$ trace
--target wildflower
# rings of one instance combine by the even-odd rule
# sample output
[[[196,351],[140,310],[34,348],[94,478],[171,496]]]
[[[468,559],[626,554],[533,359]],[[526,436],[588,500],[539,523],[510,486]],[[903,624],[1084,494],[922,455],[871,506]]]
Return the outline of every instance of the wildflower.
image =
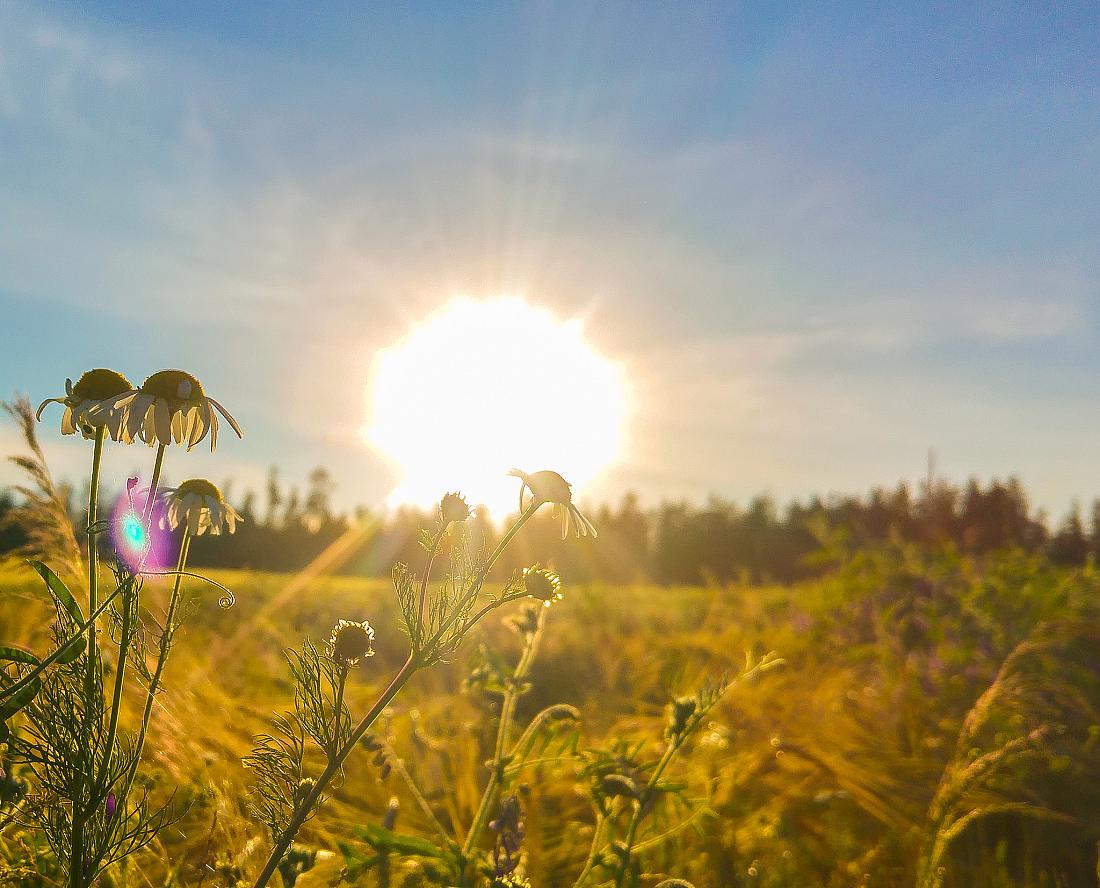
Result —
[[[503,876],[513,874],[519,865],[518,855],[525,836],[525,826],[522,820],[522,810],[518,799],[513,795],[502,800],[500,811],[496,819],[489,823],[489,827],[498,834],[493,853],[493,876]]]
[[[372,645],[375,633],[367,621],[360,622],[348,621],[341,619],[333,629],[329,642],[330,655],[337,664],[343,666],[357,666],[362,658],[374,656]]]
[[[523,512],[523,495],[525,487],[530,491],[535,504],[550,503],[554,505],[554,515],[560,516],[562,524],[562,539],[567,538],[571,526],[578,537],[589,536],[595,538],[597,534],[595,527],[577,508],[572,501],[571,485],[557,472],[545,470],[529,474],[515,468],[507,473],[522,480],[520,491],[520,511]]]
[[[175,529],[181,525],[185,526],[189,535],[198,536],[209,530],[212,535],[221,535],[224,529],[230,534],[235,532],[237,522],[243,520],[238,512],[226,502],[222,493],[218,487],[206,479],[191,479],[181,483],[177,488],[165,488],[165,512],[161,525]]]
[[[199,380],[182,370],[163,370],[149,376],[139,389],[129,391],[96,407],[92,412],[93,419],[99,411],[114,410],[121,411],[120,431],[123,442],[130,443],[136,436],[149,445],[186,444],[189,451],[210,433],[211,451],[215,451],[219,424],[218,413],[227,421],[240,438],[243,434],[237,422],[220,403],[206,395]]]
[[[117,808],[117,800],[115,794],[112,792],[108,794],[105,803],[105,818],[109,823],[113,818]]]
[[[471,515],[471,511],[464,497],[458,492],[444,494],[439,506],[440,515],[444,525],[465,522]]]
[[[547,607],[554,602],[562,600],[561,583],[560,577],[555,573],[535,565],[529,568],[525,568],[523,572],[523,579],[526,592],[533,597],[542,600]]]
[[[112,400],[131,391],[133,385],[122,375],[112,370],[99,368],[84,372],[74,386],[71,379],[66,379],[66,397],[45,399],[38,408],[36,417],[39,421],[45,408],[50,403],[64,404],[65,408],[61,424],[62,435],[73,435],[79,430],[85,438],[93,438],[97,427],[105,425],[113,441],[120,440],[121,422],[121,412],[115,409],[104,410],[91,417],[91,411],[103,402]]]

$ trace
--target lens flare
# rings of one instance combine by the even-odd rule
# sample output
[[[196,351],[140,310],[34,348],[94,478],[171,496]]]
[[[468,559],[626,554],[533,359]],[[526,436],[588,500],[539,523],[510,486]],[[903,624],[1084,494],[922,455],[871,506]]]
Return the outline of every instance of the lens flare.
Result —
[[[168,563],[172,545],[171,535],[159,528],[159,523],[155,520],[157,510],[154,506],[154,514],[148,522],[143,522],[131,490],[118,497],[113,507],[110,525],[110,539],[115,556],[132,570],[156,571],[163,570]]]

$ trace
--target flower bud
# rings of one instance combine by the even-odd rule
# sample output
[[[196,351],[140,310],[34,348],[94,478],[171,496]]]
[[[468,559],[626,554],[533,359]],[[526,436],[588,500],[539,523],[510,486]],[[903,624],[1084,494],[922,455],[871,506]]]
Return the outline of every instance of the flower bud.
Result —
[[[697,707],[697,701],[692,697],[681,697],[674,700],[668,707],[668,721],[665,735],[671,738],[682,734],[686,728],[689,720],[695,714]]]
[[[464,497],[459,492],[445,493],[439,505],[439,510],[441,519],[445,525],[464,522],[471,516],[471,511]]]
[[[526,592],[533,597],[542,600],[547,607],[555,601],[560,601],[563,597],[561,590],[561,581],[559,576],[553,572],[535,565],[523,571],[523,579]]]

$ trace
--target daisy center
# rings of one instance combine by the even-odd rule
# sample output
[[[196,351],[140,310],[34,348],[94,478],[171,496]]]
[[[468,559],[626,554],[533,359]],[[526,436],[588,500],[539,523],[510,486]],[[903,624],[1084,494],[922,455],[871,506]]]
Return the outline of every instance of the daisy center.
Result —
[[[72,389],[71,397],[77,403],[84,401],[100,401],[117,396],[132,390],[132,384],[122,375],[112,370],[99,368],[87,371],[79,379]]]
[[[212,497],[219,503],[223,501],[223,496],[219,488],[207,479],[191,479],[181,483],[177,489],[177,496],[185,496],[192,493],[202,497]]]
[[[199,402],[205,397],[202,385],[195,377],[181,370],[164,370],[155,373],[148,377],[142,385],[141,390],[149,395],[171,401],[186,401]]]

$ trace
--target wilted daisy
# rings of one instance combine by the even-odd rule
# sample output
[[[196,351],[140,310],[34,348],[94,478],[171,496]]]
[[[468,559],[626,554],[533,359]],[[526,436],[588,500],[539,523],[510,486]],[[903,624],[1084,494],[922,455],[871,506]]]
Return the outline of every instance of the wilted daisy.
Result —
[[[553,503],[555,515],[560,515],[562,524],[562,539],[566,539],[571,525],[578,537],[591,535],[594,539],[597,535],[595,527],[577,508],[572,501],[571,485],[558,472],[545,470],[529,474],[518,469],[513,469],[507,473],[522,480],[520,491],[520,511],[523,512],[523,498],[525,489],[530,490],[534,502],[538,504],[545,503]]]
[[[329,642],[330,657],[338,664],[344,666],[357,666],[362,658],[374,656],[372,645],[375,633],[367,621],[360,622],[348,621],[341,619],[333,629]]]
[[[94,439],[97,427],[105,426],[114,441],[120,440],[121,412],[113,409],[107,409],[100,412],[93,418],[88,414],[103,402],[113,400],[132,391],[132,384],[123,375],[112,370],[99,368],[84,372],[74,386],[71,379],[66,379],[66,395],[61,398],[46,399],[38,408],[36,416],[39,421],[45,408],[50,403],[61,403],[65,408],[61,424],[61,434],[72,435],[79,430],[85,438]]]
[[[441,519],[445,525],[455,522],[465,522],[471,515],[471,511],[464,497],[458,492],[445,494],[440,503],[439,508]]]
[[[524,569],[523,576],[525,591],[533,597],[542,600],[548,608],[553,602],[562,600],[561,583],[560,577],[555,573],[537,565]]]
[[[220,535],[224,530],[229,533],[235,532],[237,522],[243,520],[240,515],[226,500],[218,487],[206,479],[190,479],[173,488],[164,489],[165,512],[161,525],[173,529],[183,525],[191,536],[199,536],[209,531],[211,535]]]
[[[91,411],[94,418],[99,410],[113,409],[121,412],[121,437],[128,443],[137,438],[152,446],[156,445],[185,444],[189,451],[210,433],[212,453],[216,447],[220,413],[240,438],[244,436],[236,421],[221,404],[206,395],[199,380],[184,371],[176,370],[163,370],[149,376],[139,389],[134,389]]]

